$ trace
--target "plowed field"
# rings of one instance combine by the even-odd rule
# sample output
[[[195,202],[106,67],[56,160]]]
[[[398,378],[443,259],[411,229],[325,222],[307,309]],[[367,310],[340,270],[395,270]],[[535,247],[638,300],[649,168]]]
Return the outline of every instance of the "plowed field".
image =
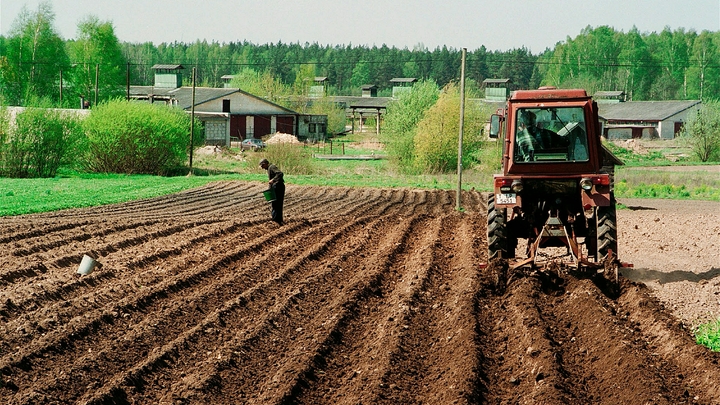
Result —
[[[477,191],[463,192],[464,213],[455,211],[455,192],[400,189],[361,189],[288,186],[284,227],[269,222],[269,207],[259,193],[266,187],[259,183],[224,182],[165,197],[110,206],[0,219],[0,404],[695,404],[720,404],[719,355],[695,344],[688,329],[646,286],[622,277],[620,293],[614,293],[600,279],[538,273],[514,278],[508,286],[497,286],[494,268],[479,266],[486,261],[486,197]],[[85,253],[96,255],[102,267],[83,277],[75,273]]]

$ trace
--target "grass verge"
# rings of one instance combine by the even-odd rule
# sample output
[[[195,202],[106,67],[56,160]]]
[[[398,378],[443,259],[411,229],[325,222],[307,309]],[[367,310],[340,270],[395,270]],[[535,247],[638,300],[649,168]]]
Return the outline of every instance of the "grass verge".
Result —
[[[201,186],[211,181],[236,178],[232,175],[164,177],[144,175],[68,175],[45,179],[14,179],[0,178],[0,216],[16,215],[85,207],[116,203],[159,196]]]
[[[675,170],[671,168],[663,169],[639,168],[623,168],[618,170],[616,175],[615,192],[617,197],[636,198],[657,198],[720,201],[720,172],[709,166],[684,166]]]

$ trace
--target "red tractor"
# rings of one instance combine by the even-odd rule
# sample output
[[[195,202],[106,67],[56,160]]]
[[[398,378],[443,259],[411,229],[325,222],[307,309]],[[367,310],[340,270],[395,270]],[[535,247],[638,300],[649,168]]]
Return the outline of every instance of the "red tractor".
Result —
[[[512,93],[505,107],[491,117],[490,138],[500,138],[503,146],[502,161],[503,174],[494,175],[494,186],[488,202],[488,240],[489,258],[515,259],[514,267],[533,266],[541,262],[538,256],[539,249],[558,246],[564,261],[576,267],[601,268],[607,260],[616,260],[617,248],[616,203],[613,191],[614,166],[624,164],[602,144],[597,104],[583,89],[563,90],[552,88],[542,88],[537,90],[516,91]],[[526,257],[519,260],[515,258],[519,239],[527,240]]]

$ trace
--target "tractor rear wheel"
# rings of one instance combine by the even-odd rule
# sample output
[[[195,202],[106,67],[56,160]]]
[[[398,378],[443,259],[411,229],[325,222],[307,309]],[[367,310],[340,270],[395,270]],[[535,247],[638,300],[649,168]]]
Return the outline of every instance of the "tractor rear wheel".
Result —
[[[597,260],[600,261],[605,259],[610,251],[612,251],[616,257],[618,253],[616,214],[616,202],[613,195],[611,195],[611,205],[597,208]]]
[[[488,249],[489,260],[500,258],[510,258],[514,257],[514,251],[510,254],[509,247],[506,219],[507,209],[497,209],[495,205],[495,196],[491,193],[488,199],[487,231]]]

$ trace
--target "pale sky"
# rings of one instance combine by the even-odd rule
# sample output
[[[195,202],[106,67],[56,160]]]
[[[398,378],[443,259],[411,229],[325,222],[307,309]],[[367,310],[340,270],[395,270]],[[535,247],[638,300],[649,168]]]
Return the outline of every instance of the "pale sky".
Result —
[[[77,23],[89,15],[112,22],[118,39],[125,42],[153,42],[156,46],[163,42],[193,42],[198,39],[223,43],[249,41],[255,44],[278,43],[317,43],[321,45],[383,46],[411,49],[420,43],[430,50],[445,45],[450,48],[474,50],[484,45],[489,50],[506,50],[524,47],[537,54],[561,41],[576,37],[584,27],[605,25],[626,33],[634,26],[642,33],[661,32],[665,26],[675,29],[720,31],[720,0],[397,0],[367,0],[359,1],[337,0],[50,0],[56,15],[55,26],[61,37],[67,39],[76,37]],[[24,4],[31,11],[37,11],[38,0],[0,0],[0,33],[7,36]]]

